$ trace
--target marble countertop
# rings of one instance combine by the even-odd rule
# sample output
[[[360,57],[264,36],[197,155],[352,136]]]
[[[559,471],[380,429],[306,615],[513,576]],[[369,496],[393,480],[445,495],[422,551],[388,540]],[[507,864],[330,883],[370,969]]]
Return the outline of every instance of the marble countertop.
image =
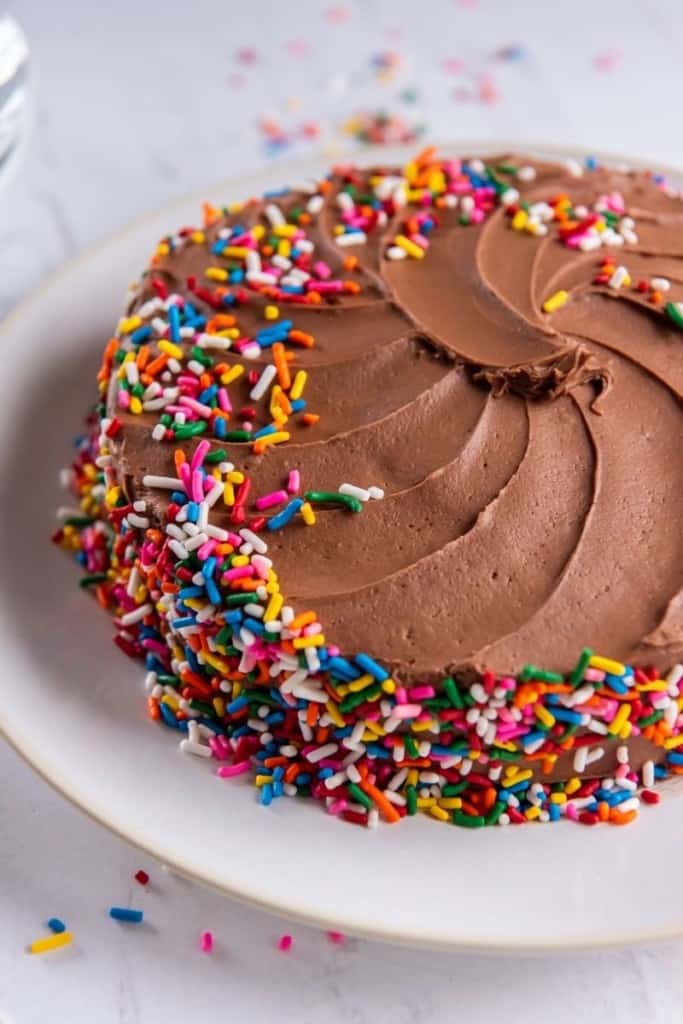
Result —
[[[31,139],[18,172],[0,194],[0,316],[62,263],[149,209],[181,195],[261,165],[328,153],[331,159],[363,151],[340,127],[354,112],[387,110],[408,127],[425,122],[426,138],[563,142],[582,154],[601,148],[683,165],[683,135],[678,131],[683,7],[676,1],[540,4],[535,0],[437,0],[427,8],[397,0],[367,0],[344,4],[299,0],[297,5],[161,2],[101,4],[23,0],[8,5],[25,27],[33,53],[34,115]],[[33,1024],[55,1018],[74,1024],[152,1024],[193,1019],[258,1024],[274,1021],[433,1024],[456,1017],[471,1021],[598,1022],[609,1014],[621,1024],[668,1024],[680,1018],[683,944],[551,959],[444,955],[386,947],[351,939],[337,947],[318,933],[230,902],[168,873],[96,825],[58,797],[6,747],[0,752],[0,1024]],[[106,919],[106,906],[128,897],[140,866],[152,876],[156,912],[142,928],[122,930]],[[66,917],[78,938],[73,948],[39,958],[26,956],[25,947],[49,915]],[[198,952],[199,933],[212,930],[217,944],[211,957]],[[294,946],[286,955],[276,948],[281,933],[291,932]]]

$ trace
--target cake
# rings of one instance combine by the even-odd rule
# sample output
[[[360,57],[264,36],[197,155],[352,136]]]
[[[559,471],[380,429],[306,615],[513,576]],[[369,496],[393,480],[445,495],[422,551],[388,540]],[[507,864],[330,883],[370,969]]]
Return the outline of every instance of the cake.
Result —
[[[263,805],[283,796],[312,795],[333,815],[368,827],[421,812],[468,828],[562,819],[623,824],[635,818],[643,801],[656,804],[655,780],[683,771],[683,536],[680,529],[683,360],[683,201],[662,175],[512,155],[447,160],[428,148],[405,167],[335,168],[327,177],[225,208],[204,204],[202,227],[184,227],[160,241],[104,351],[97,406],[68,475],[82,512],[66,517],[55,536],[84,566],[83,583],[114,616],[118,647],[145,662],[149,715],[177,732],[183,752],[209,760],[221,778],[251,772]]]

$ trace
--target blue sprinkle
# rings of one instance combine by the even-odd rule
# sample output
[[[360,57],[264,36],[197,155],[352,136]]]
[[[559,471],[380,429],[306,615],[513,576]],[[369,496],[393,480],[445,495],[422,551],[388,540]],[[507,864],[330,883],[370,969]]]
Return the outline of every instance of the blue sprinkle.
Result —
[[[241,624],[243,617],[242,613],[239,609],[235,609],[230,611],[226,612],[224,618],[227,623],[234,626]]]
[[[330,777],[334,774],[334,770],[329,767],[324,767],[318,772],[318,776],[319,780],[323,780]]]
[[[193,523],[197,522],[199,514],[199,507],[197,503],[193,501],[189,501],[187,505],[187,520]]]
[[[269,530],[274,531],[286,525],[296,514],[304,504],[303,499],[299,498],[294,498],[282,511],[268,521],[267,526]]]
[[[606,673],[604,683],[617,693],[622,694],[628,692],[628,685],[623,681],[621,677],[615,675],[607,674]]]
[[[282,796],[284,792],[284,787],[282,781],[278,780],[273,783],[273,796],[278,797]]]
[[[180,729],[180,724],[171,710],[163,701],[160,701],[158,705],[162,716],[166,725],[175,729]]]
[[[234,306],[236,302],[235,296],[230,293],[226,293],[222,299],[222,305],[229,307]]]
[[[299,398],[291,402],[292,412],[296,413],[305,410],[307,406],[306,400]]]
[[[227,426],[225,418],[221,416],[216,416],[214,423],[214,435],[220,439],[224,438],[227,432]]]
[[[212,400],[216,397],[217,391],[218,389],[216,384],[209,386],[201,392],[199,396],[199,401],[203,404],[210,404]]]
[[[66,926],[62,920],[56,917],[52,917],[47,921],[47,925],[53,933],[60,934],[66,931]]]
[[[364,673],[372,675],[377,681],[382,682],[389,678],[389,673],[371,657],[365,653],[360,653],[355,656],[354,660]]]
[[[274,769],[273,776],[276,781],[280,781],[284,775],[284,768],[281,764]]]
[[[267,715],[263,721],[269,725],[274,724],[278,724],[284,720],[284,714],[280,711],[275,711]]]
[[[679,765],[683,764],[683,753],[679,753],[674,750],[672,750],[667,753],[667,761],[672,764]]]
[[[143,910],[113,906],[109,908],[109,917],[115,920],[133,923],[141,923],[143,920]]]
[[[130,334],[130,342],[134,345],[140,345],[150,337],[152,333],[152,328],[148,325],[143,325]]]
[[[195,619],[194,615],[189,615],[184,617],[173,620],[173,628],[177,630],[185,627],[190,626],[195,624]]]
[[[261,805],[268,806],[272,802],[273,796],[273,786],[269,783],[265,783],[261,788]]]
[[[259,620],[249,617],[245,617],[242,624],[246,628],[255,635],[262,636],[265,631],[263,624]]]
[[[311,779],[311,773],[301,773],[297,775],[296,780],[294,780],[297,787],[301,787],[310,783]]]
[[[529,733],[522,738],[522,746],[525,748],[530,745],[539,740],[546,737],[546,733],[542,731],[538,730]]]
[[[217,561],[215,556],[210,556],[212,557],[207,558],[205,562],[202,567],[201,572],[204,578],[208,579],[212,577]]]
[[[286,284],[288,285],[280,285],[280,290],[286,293],[291,294],[304,294],[304,287],[300,285]]]
[[[262,428],[258,431],[252,434],[252,438],[255,440],[269,435],[276,432],[277,428],[271,424],[267,426]]]
[[[181,505],[185,505],[187,502],[187,496],[183,492],[177,491],[173,491],[171,494],[171,501],[176,504]]]
[[[582,720],[581,714],[564,709],[553,707],[552,714],[556,719],[570,723],[580,725]]]
[[[178,597],[182,600],[190,599],[203,596],[203,588],[196,586],[190,586],[179,591]]]
[[[221,595],[214,580],[208,577],[205,584],[207,595],[212,605],[219,607],[221,603]]]
[[[378,744],[367,744],[366,749],[370,756],[376,759],[381,759],[385,760],[390,759],[392,755],[390,751]]]
[[[179,344],[181,340],[180,329],[180,311],[178,306],[174,304],[168,308],[168,316],[171,340],[174,344]]]
[[[549,816],[551,821],[556,821],[560,819],[561,813],[560,805],[553,802],[549,802],[548,809]]]
[[[329,670],[334,677],[345,681],[352,681],[357,677],[357,673],[354,668],[348,660],[340,656],[336,656],[329,659]]]
[[[245,273],[242,269],[238,268],[233,268],[229,273],[229,279],[230,283],[237,284],[242,282],[245,278]]]
[[[248,706],[249,702],[248,697],[241,695],[229,703],[226,708],[229,714],[234,714]]]

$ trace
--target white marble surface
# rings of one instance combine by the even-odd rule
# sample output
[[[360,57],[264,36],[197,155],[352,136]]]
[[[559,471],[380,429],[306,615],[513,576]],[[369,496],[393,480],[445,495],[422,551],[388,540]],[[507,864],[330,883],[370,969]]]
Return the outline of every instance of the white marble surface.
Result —
[[[92,242],[172,197],[252,168],[267,158],[257,122],[267,113],[290,128],[309,120],[321,126],[321,138],[292,145],[279,160],[348,149],[352,143],[334,127],[355,109],[385,106],[411,121],[426,119],[431,138],[519,139],[570,142],[580,154],[598,148],[650,154],[656,160],[683,163],[683,136],[679,128],[683,8],[676,0],[611,4],[484,0],[436,0],[429,6],[393,0],[349,4],[189,3],[185,0],[103,3],[26,0],[9,5],[27,30],[35,58],[36,112],[32,139],[19,173],[0,196],[0,315],[52,271]],[[622,1023],[679,1021],[683,981],[678,965],[683,945],[548,960],[434,955],[355,942],[337,948],[316,932],[240,907],[168,874],[66,805],[6,748],[0,751],[0,1024],[31,1024],[57,1018],[70,1024],[202,1020],[260,1024],[276,1020],[431,1024],[456,1018],[479,1024],[502,1018],[512,1021],[598,1022],[608,1014]],[[23,951],[52,914],[65,917],[77,936],[74,948],[35,959]],[[106,919],[107,904],[143,900],[148,924],[123,929]],[[372,55],[387,49],[401,54],[404,70],[386,85],[369,69]],[[524,58],[515,62],[490,60],[490,53],[512,43],[524,47]],[[499,97],[493,104],[474,98],[484,75],[490,75]],[[207,928],[216,935],[216,950],[210,958],[197,951],[199,933]],[[154,879],[149,893],[139,893],[131,874],[143,865]],[[255,47],[256,62],[249,67],[234,60],[240,47]],[[415,85],[420,95],[412,107],[397,99],[400,90]],[[294,935],[294,947],[285,956],[275,946],[284,930]],[[444,73],[443,60],[464,62],[460,74]],[[266,44],[261,30],[267,16],[272,27]]]

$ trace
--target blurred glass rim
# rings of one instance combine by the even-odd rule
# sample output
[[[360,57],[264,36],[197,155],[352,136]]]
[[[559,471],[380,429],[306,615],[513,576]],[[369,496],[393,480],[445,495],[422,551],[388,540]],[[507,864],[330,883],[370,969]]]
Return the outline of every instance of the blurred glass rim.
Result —
[[[10,174],[18,165],[27,140],[30,102],[29,73],[29,46],[25,33],[15,18],[8,13],[0,12],[0,186],[6,184]]]

